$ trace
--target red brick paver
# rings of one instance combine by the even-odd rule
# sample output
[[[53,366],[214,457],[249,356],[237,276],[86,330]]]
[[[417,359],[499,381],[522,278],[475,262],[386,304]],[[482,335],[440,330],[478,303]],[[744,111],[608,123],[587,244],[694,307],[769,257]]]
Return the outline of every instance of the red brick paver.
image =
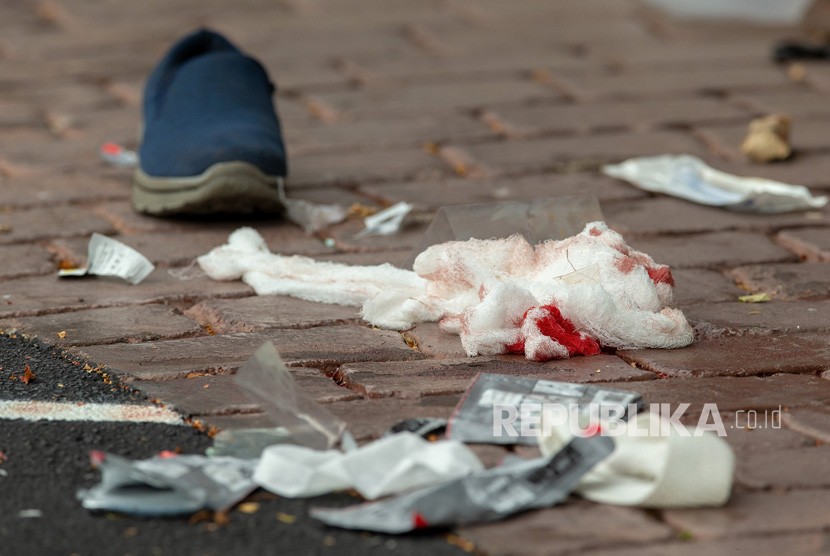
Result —
[[[801,75],[768,61],[772,43],[799,30],[674,21],[631,0],[576,1],[422,0],[389,4],[384,0],[296,0],[232,3],[215,0],[125,3],[52,0],[3,3],[0,9],[0,251],[0,321],[5,328],[19,328],[105,366],[150,396],[220,429],[268,425],[267,419],[235,385],[232,374],[264,340],[274,340],[302,388],[347,422],[359,441],[373,439],[403,417],[447,417],[475,372],[487,371],[579,382],[598,382],[642,393],[647,402],[718,404],[730,424],[745,410],[783,410],[782,429],[733,430],[727,436],[738,457],[737,489],[725,509],[650,511],[576,502],[459,532],[483,554],[646,554],[819,553],[828,546],[827,444],[830,440],[830,208],[770,216],[737,214],[652,195],[599,174],[599,165],[638,155],[691,152],[721,170],[803,184],[824,195],[830,192],[830,70],[825,63],[804,64]],[[255,225],[274,251],[356,264],[402,263],[419,240],[431,213],[442,205],[589,193],[600,199],[607,222],[640,248],[675,267],[676,304],[686,311],[700,342],[679,351],[639,350],[539,365],[519,357],[465,358],[457,340],[428,323],[402,334],[366,327],[356,310],[281,298],[257,299],[242,282],[214,283],[187,266],[241,225]],[[136,146],[142,82],[172,40],[201,24],[216,27],[262,60],[279,86],[277,101],[290,153],[289,194],[314,201],[381,206],[404,200],[416,203],[422,220],[393,237],[356,239],[362,223],[353,219],[317,237],[279,220],[163,220],[135,214],[129,204],[130,171],[108,168],[96,155],[101,142],[113,140]],[[136,287],[110,280],[57,280],[58,264],[83,262],[90,233],[108,233],[146,253],[160,268]],[[738,147],[750,118],[775,111],[791,115],[796,156],[785,162],[759,166],[744,159]],[[475,447],[490,466],[506,454],[503,448]],[[768,293],[774,301],[756,305],[736,301],[744,293]]]

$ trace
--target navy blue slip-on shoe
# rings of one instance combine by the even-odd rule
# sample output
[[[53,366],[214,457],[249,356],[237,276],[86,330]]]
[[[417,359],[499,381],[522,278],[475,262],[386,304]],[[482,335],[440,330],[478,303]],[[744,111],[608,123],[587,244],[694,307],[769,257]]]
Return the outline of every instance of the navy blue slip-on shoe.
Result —
[[[272,99],[274,88],[261,64],[238,49],[224,37],[210,30],[200,30],[184,38],[172,47],[151,74],[145,87],[143,107],[144,126],[133,190],[133,204],[138,211],[158,215],[211,213],[274,212],[282,210],[278,189],[287,172],[286,155],[279,122]]]

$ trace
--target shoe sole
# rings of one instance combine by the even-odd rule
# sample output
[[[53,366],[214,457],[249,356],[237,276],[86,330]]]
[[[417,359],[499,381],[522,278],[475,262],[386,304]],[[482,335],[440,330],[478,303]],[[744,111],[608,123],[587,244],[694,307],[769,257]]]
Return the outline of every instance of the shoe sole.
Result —
[[[280,189],[283,178],[279,176],[268,176],[255,166],[246,162],[235,161],[214,164],[199,176],[168,178],[150,176],[140,169],[136,170],[132,192],[133,205],[139,212],[154,215],[229,213],[281,213],[284,207],[280,201]]]

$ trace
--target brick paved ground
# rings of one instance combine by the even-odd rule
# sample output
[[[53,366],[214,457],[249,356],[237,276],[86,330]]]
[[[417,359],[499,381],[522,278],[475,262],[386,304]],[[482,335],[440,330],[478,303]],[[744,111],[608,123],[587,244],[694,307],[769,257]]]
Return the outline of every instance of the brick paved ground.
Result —
[[[830,544],[830,338],[830,209],[767,217],[739,215],[650,195],[597,174],[598,162],[659,153],[692,153],[727,171],[785,180],[830,193],[830,64],[777,67],[768,61],[770,45],[793,30],[710,24],[682,25],[623,0],[501,2],[494,0],[340,0],[95,2],[80,0],[16,0],[0,5],[0,259],[0,317],[5,327],[19,327],[106,365],[148,394],[218,428],[256,425],[259,410],[239,392],[230,376],[264,339],[274,340],[302,386],[348,422],[359,439],[371,439],[401,417],[446,416],[476,371],[489,370],[580,382],[597,381],[642,392],[652,402],[716,402],[725,411],[786,409],[781,430],[733,431],[728,438],[738,456],[737,482],[731,503],[723,509],[653,512],[579,502],[460,532],[486,554],[634,554],[819,553]],[[276,297],[256,300],[245,285],[195,278],[184,282],[169,273],[222,242],[240,222],[159,220],[134,214],[129,204],[129,172],[106,167],[97,157],[96,148],[107,139],[135,146],[142,80],[171,41],[198,25],[214,26],[260,57],[280,86],[278,102],[291,156],[291,194],[314,200],[386,204],[408,199],[426,211],[450,203],[585,193],[599,197],[608,222],[635,246],[676,267],[677,299],[700,333],[699,343],[678,351],[645,350],[541,364],[514,357],[465,359],[456,338],[444,336],[431,324],[402,335],[363,326],[354,310]],[[356,221],[332,229],[333,248],[281,221],[257,221],[272,250],[348,262],[402,261],[424,228],[389,238],[355,241]],[[59,261],[81,262],[90,232],[111,234],[146,253],[161,268],[138,287],[98,280],[58,281],[54,275]],[[744,161],[737,148],[749,118],[774,111],[792,114],[797,156],[789,162],[759,167]],[[745,291],[771,293],[773,302],[751,306],[735,301]],[[480,451],[492,463],[501,453],[492,447]]]

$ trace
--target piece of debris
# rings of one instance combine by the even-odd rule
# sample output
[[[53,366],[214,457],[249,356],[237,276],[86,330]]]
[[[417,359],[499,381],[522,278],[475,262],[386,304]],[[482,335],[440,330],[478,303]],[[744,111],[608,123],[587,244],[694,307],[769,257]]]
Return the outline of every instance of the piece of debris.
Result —
[[[735,464],[735,457],[731,447],[724,439],[713,433],[721,417],[700,418],[698,426],[690,428],[673,421],[675,416],[646,411],[627,421],[615,420],[613,428],[605,419],[598,422],[598,429],[613,437],[616,447],[611,455],[585,474],[576,490],[580,496],[599,503],[656,508],[685,508],[723,506],[731,494]],[[575,422],[545,423],[546,419],[553,419],[551,412],[542,412],[542,429],[546,433],[538,437],[541,452],[549,456],[558,453],[579,437],[574,434],[581,428]],[[723,428],[718,434],[727,434]]]
[[[269,253],[261,236],[249,227],[232,232],[228,243],[197,259],[206,274],[216,280],[244,279],[260,295],[289,295],[303,299],[345,305],[362,306],[363,319],[378,327],[403,331],[420,322],[438,321],[443,331],[459,335],[468,356],[520,353],[537,362],[599,352],[601,346],[622,349],[684,347],[694,340],[693,330],[681,311],[671,307],[674,281],[669,267],[628,246],[623,238],[602,222],[591,222],[577,235],[558,241],[545,241],[533,246],[521,234],[502,239],[453,241],[431,246],[416,258],[413,272],[388,265],[355,266]]]
[[[276,519],[281,522],[287,524],[293,524],[296,520],[296,516],[282,512],[278,512],[276,515]]]
[[[759,294],[754,294],[739,296],[738,299],[740,302],[749,303],[762,303],[771,301],[773,299],[766,293],[757,293]]]
[[[283,427],[273,428],[224,430],[217,433],[213,439],[214,444],[205,451],[208,456],[232,456],[247,459],[255,459],[260,457],[264,449],[271,445],[289,442],[293,440],[291,433]]]
[[[39,518],[43,517],[43,512],[38,509],[23,509],[18,512],[18,517],[22,519],[26,519]]]
[[[252,514],[257,513],[260,509],[260,504],[256,502],[246,502],[240,503],[237,507],[238,511],[244,514]]]
[[[330,226],[344,221],[347,217],[347,211],[343,206],[336,204],[323,204],[315,203],[302,199],[292,199],[287,197],[284,188],[284,183],[280,181],[278,187],[278,192],[281,203],[285,206],[287,218],[302,228],[309,235],[324,230]]]
[[[819,44],[802,41],[786,41],[778,44],[773,48],[772,57],[775,62],[780,63],[785,63],[797,60],[826,60],[830,59],[830,45],[826,44]]]
[[[520,233],[531,245],[550,240],[562,240],[581,232],[587,223],[604,220],[599,202],[596,197],[589,195],[574,196],[535,199],[529,202],[511,200],[495,202],[443,206],[439,208],[404,266],[411,269],[416,258],[431,246],[452,241],[465,241],[471,239],[505,238]]]
[[[20,378],[19,376],[20,381],[27,385],[32,382],[36,379],[36,375],[32,371],[28,363],[27,365],[26,363],[23,374]]]
[[[755,162],[763,163],[786,159],[791,155],[790,136],[791,119],[785,115],[775,114],[753,120],[749,125],[748,133],[741,146],[741,151]]]
[[[100,483],[88,489],[79,490],[77,496],[85,509],[148,516],[160,516],[190,514],[206,508],[219,513],[227,510],[250,494],[257,487],[251,478],[257,461],[220,457],[208,458],[196,455],[158,457],[134,462],[111,454],[95,451],[89,454],[93,465],[101,470],[102,478]]]
[[[613,451],[614,444],[610,438],[595,436],[591,438],[575,438],[564,448],[552,456],[528,460],[515,457],[509,458],[500,466],[482,471],[432,487],[413,491],[391,499],[341,508],[312,508],[311,516],[329,525],[344,528],[395,534],[433,527],[442,527],[498,520],[522,511],[553,506],[566,499],[587,472]]]
[[[768,214],[822,208],[828,203],[828,196],[813,196],[808,188],[801,185],[792,185],[756,177],[740,177],[716,170],[696,157],[688,155],[661,155],[661,156],[633,158],[617,164],[603,166],[602,171],[607,175],[624,180],[646,191],[666,194],[703,205],[720,207],[740,212]]]
[[[140,284],[155,268],[149,260],[136,250],[110,237],[97,233],[93,233],[88,246],[88,255],[86,267],[75,269],[61,269],[57,272],[59,277],[79,277],[88,275],[113,276],[121,278],[134,285]]]
[[[349,218],[364,219],[379,212],[381,209],[378,207],[355,202],[349,208],[347,212]]]
[[[109,142],[104,144],[98,149],[98,153],[103,161],[113,166],[117,166],[121,168],[135,168],[138,164],[138,153],[116,143]]]
[[[643,404],[641,395],[635,392],[601,388],[595,386],[487,373],[479,373],[473,380],[453,412],[447,427],[447,438],[469,443],[537,445],[539,441],[540,429],[540,410],[546,406],[551,407],[558,404],[577,417],[588,418],[590,411],[613,411],[621,420],[627,420],[641,411]],[[505,424],[509,418],[509,427]],[[498,422],[503,417],[505,422]]]
[[[272,342],[266,342],[246,361],[234,376],[235,381],[260,407],[275,424],[275,429],[268,435],[252,435],[267,444],[255,446],[261,450],[271,444],[289,441],[296,444],[314,449],[327,450],[339,444],[352,446],[353,440],[346,430],[346,423],[301,390],[297,386],[289,371]],[[251,435],[245,435],[239,446],[247,450],[252,449],[250,445]],[[290,437],[290,441],[286,437],[286,432]],[[233,431],[237,434],[241,431]]]
[[[404,432],[385,437],[345,453],[335,450],[321,451],[289,444],[277,445],[266,448],[253,477],[257,484],[270,492],[287,497],[307,497],[353,488],[367,499],[373,499],[458,478],[483,469],[483,465],[474,453],[461,443],[452,441],[429,442],[414,434]]]
[[[99,149],[99,154],[104,161],[116,167],[129,168],[135,168],[138,164],[138,154],[134,151],[128,149],[114,142],[108,142],[101,145]]]
[[[67,334],[65,330],[63,331],[61,331],[57,332],[57,334],[58,338],[63,339],[65,339],[66,335]]]
[[[405,218],[413,209],[414,205],[404,202],[399,202],[383,210],[370,215],[364,218],[365,229],[357,233],[355,237],[359,238],[372,235],[392,235],[400,231],[403,225]]]
[[[427,439],[445,432],[448,422],[446,419],[432,418],[414,418],[401,421],[392,426],[388,431],[384,433],[384,436],[405,432],[417,435]]]

